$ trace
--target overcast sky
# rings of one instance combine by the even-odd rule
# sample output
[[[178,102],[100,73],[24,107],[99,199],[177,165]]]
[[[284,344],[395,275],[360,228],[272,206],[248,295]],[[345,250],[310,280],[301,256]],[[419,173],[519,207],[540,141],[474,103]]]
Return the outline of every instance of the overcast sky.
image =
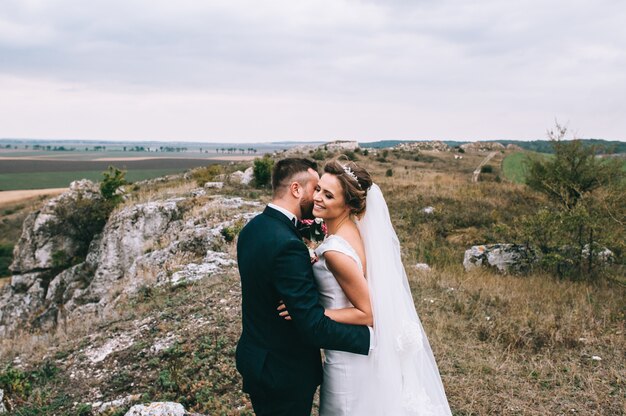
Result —
[[[268,1],[236,0],[0,0],[0,138],[120,139],[224,142],[229,141],[431,139],[542,139],[555,120],[567,123],[578,137],[626,140],[626,4],[621,0],[514,0],[413,0],[272,0]]]

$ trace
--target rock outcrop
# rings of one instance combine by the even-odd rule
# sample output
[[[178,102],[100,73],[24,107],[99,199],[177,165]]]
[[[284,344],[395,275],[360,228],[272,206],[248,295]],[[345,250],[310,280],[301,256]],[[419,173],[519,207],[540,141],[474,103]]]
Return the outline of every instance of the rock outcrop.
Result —
[[[450,146],[443,142],[436,140],[431,141],[421,141],[415,142],[401,143],[395,146],[395,149],[403,150],[408,151],[426,151],[447,152],[451,150]]]
[[[97,186],[93,182],[86,180],[72,182],[68,191],[49,201],[39,210],[32,213],[26,218],[23,225],[21,238],[15,248],[15,252],[19,254],[14,256],[14,260],[10,267],[13,274],[19,274],[45,271],[55,267],[55,253],[63,252],[66,257],[73,257],[81,248],[79,242],[70,237],[71,233],[67,229],[62,233],[55,232],[61,228],[66,228],[72,225],[63,223],[62,219],[58,217],[57,210],[59,206],[72,206],[82,200],[98,200],[102,199]]]
[[[478,267],[486,267],[493,268],[502,273],[519,274],[528,272],[537,261],[537,256],[534,251],[523,245],[507,244],[492,244],[484,245],[474,246],[465,252],[463,264],[466,271],[474,269]]]
[[[336,140],[337,141],[330,142],[320,147],[324,148],[329,151],[343,151],[347,150],[349,151],[353,151],[359,147],[358,141]]]
[[[141,286],[192,281],[212,275],[235,264],[234,260],[219,249],[225,243],[220,231],[240,218],[248,219],[256,213],[250,212],[258,202],[244,202],[241,198],[203,197],[203,205],[188,214],[199,190],[195,190],[188,196],[148,202],[123,207],[113,212],[101,232],[92,239],[83,262],[63,268],[59,267],[56,253],[63,252],[65,258],[73,258],[80,250],[79,244],[65,233],[58,233],[59,220],[55,215],[55,207],[61,203],[69,203],[80,198],[100,198],[93,185],[87,182],[73,183],[70,191],[50,201],[39,211],[34,213],[25,221],[21,238],[14,252],[12,283],[0,289],[0,336],[5,336],[20,328],[51,329],[59,321],[78,317],[99,315],[113,305],[119,296],[136,291]],[[229,211],[228,220],[222,220],[208,214]],[[249,206],[237,213],[242,206]]]
[[[501,151],[507,149],[504,145],[498,142],[486,142],[476,141],[478,142],[467,143],[460,146],[464,151],[475,152]]]

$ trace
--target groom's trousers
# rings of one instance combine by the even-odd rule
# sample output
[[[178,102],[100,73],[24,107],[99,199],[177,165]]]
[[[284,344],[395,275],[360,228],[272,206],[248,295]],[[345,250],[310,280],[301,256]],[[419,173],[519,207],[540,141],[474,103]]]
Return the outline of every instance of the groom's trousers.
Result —
[[[310,416],[312,407],[313,398],[315,391],[313,391],[309,397],[300,397],[296,398],[283,396],[282,397],[271,395],[258,394],[250,395],[254,411],[256,416]]]

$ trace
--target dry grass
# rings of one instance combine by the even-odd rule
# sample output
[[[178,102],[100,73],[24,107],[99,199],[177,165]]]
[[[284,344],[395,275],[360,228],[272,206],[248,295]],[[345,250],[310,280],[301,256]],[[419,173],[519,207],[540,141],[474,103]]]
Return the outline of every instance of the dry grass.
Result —
[[[423,275],[408,268],[416,305],[436,356],[450,402],[457,414],[512,414],[535,415],[575,413],[580,414],[622,414],[622,400],[626,389],[625,380],[624,298],[626,292],[622,287],[558,281],[548,276],[538,275],[522,277],[502,276],[484,272],[468,273],[450,268]],[[593,360],[594,356],[600,357],[601,361]]]

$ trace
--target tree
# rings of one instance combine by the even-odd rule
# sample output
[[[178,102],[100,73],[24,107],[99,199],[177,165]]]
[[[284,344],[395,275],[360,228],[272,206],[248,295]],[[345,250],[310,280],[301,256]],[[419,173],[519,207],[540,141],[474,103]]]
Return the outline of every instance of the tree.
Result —
[[[104,199],[108,201],[117,202],[122,198],[116,192],[120,187],[128,183],[125,178],[126,172],[119,169],[113,166],[109,166],[107,171],[103,172],[104,177],[100,185],[100,191]]]
[[[560,277],[594,278],[599,276],[598,269],[605,264],[606,247],[622,259],[625,249],[624,236],[626,229],[626,175],[619,160],[596,156],[598,149],[593,146],[585,147],[580,140],[564,140],[568,129],[556,123],[556,128],[548,133],[554,149],[554,158],[533,157],[528,164],[527,185],[547,196],[552,204],[537,212],[519,219],[520,235],[527,244],[538,248],[542,255],[542,266]]]
[[[556,129],[548,132],[554,151],[554,158],[532,157],[527,165],[528,173],[526,183],[532,188],[545,194],[568,210],[573,209],[582,198],[597,189],[610,183],[612,179],[618,177],[622,174],[620,165],[616,159],[608,160],[596,157],[597,147],[593,146],[584,146],[581,140],[564,141],[567,132],[567,128],[556,123]]]

